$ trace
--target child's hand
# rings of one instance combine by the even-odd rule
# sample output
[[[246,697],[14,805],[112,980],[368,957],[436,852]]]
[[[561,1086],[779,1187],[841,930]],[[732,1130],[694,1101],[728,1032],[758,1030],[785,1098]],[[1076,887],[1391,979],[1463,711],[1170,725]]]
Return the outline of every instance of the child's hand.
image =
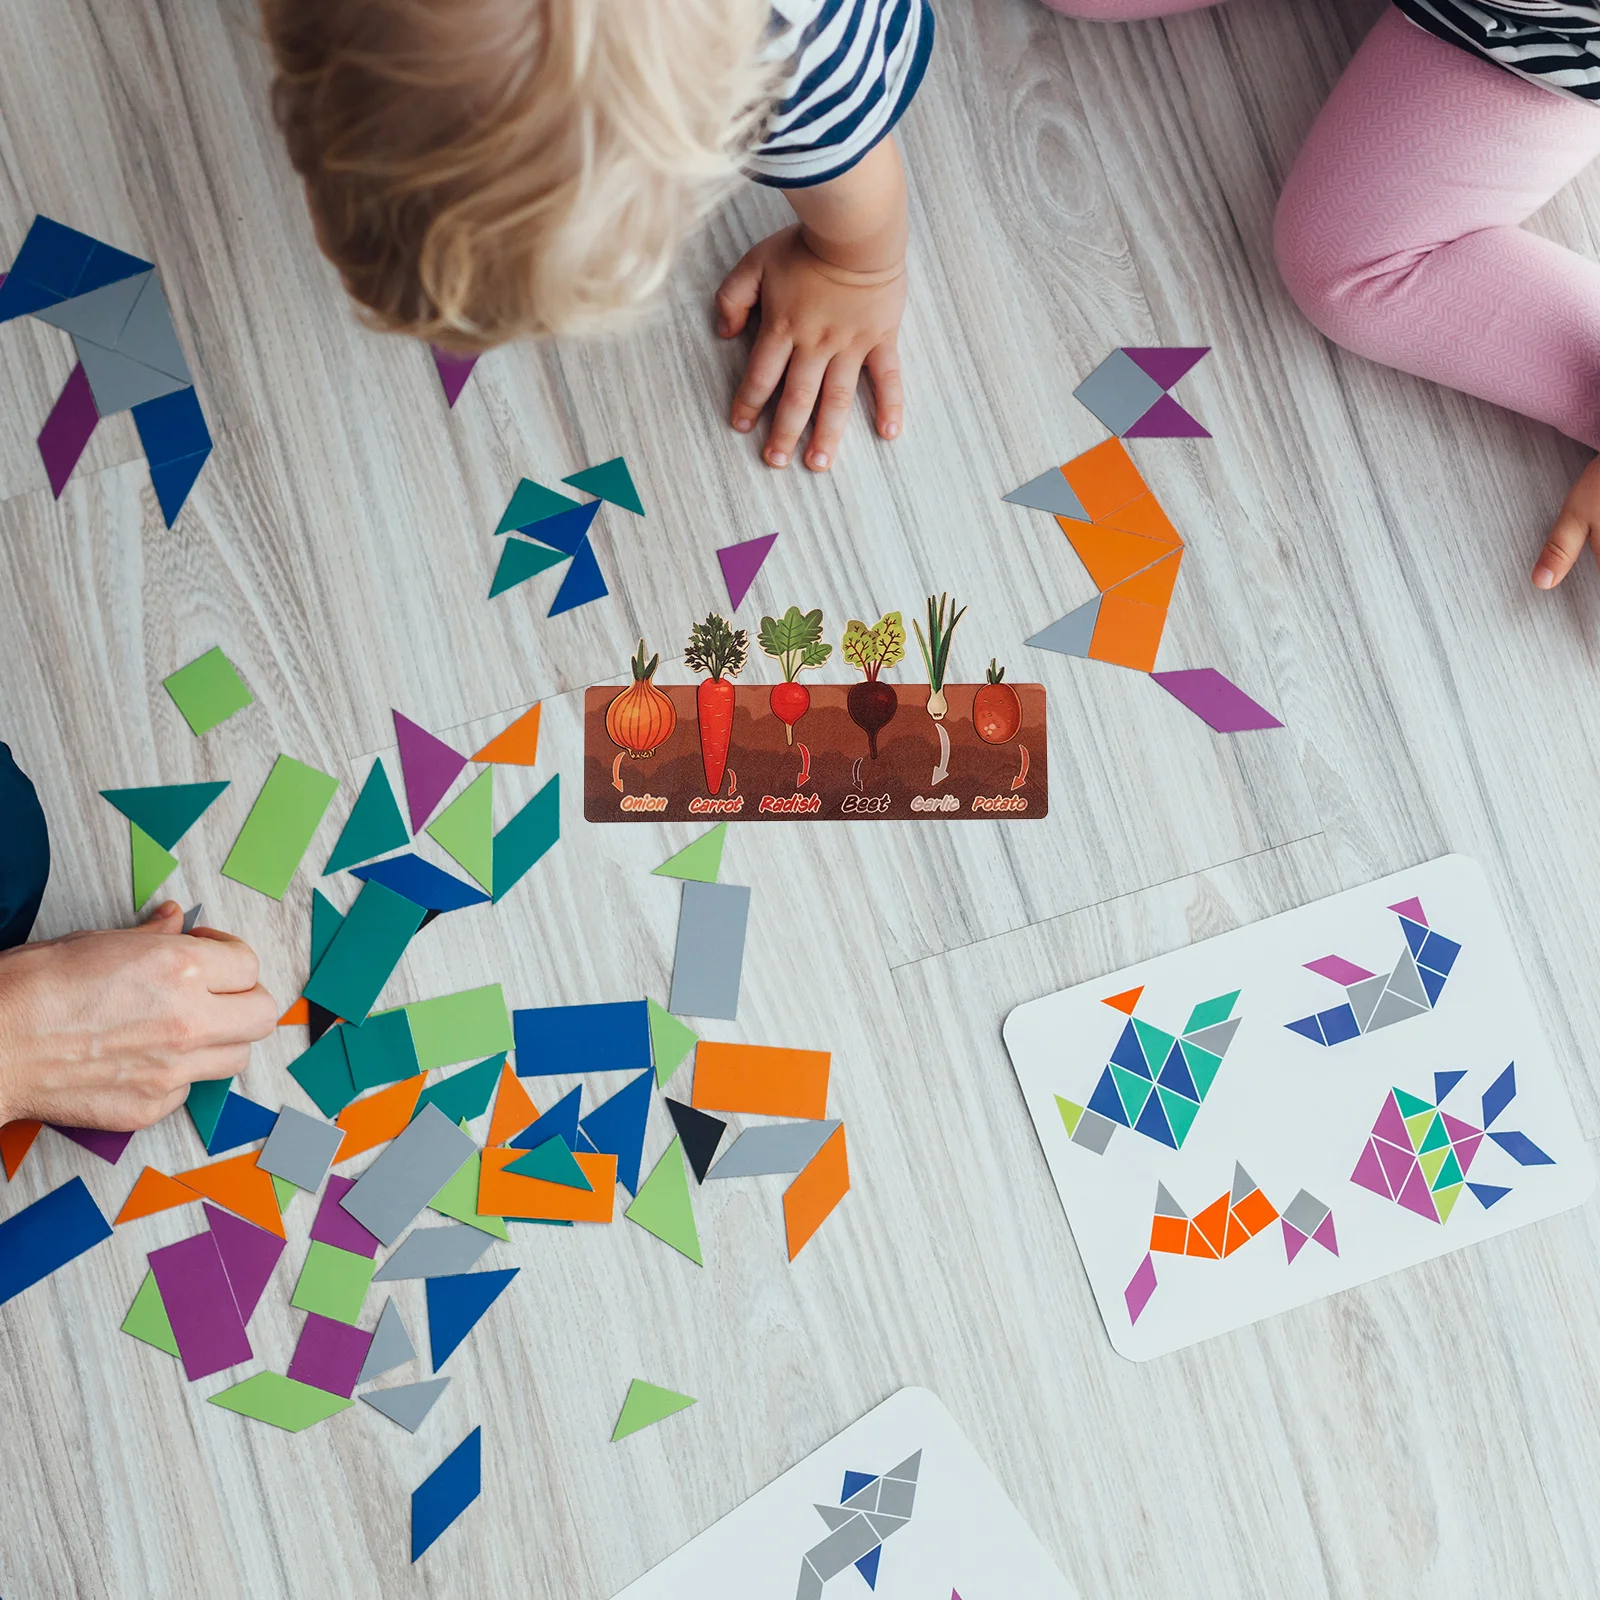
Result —
[[[1551,589],[1562,581],[1588,542],[1600,561],[1600,456],[1589,463],[1569,493],[1534,567],[1532,581],[1537,589]]]
[[[763,455],[769,466],[786,467],[807,421],[816,418],[805,464],[819,472],[831,466],[852,406],[863,365],[871,376],[876,396],[876,427],[883,439],[895,439],[901,427],[902,392],[896,340],[906,298],[904,259],[877,271],[853,271],[831,264],[811,248],[798,224],[765,239],[746,254],[721,285],[716,298],[719,336],[729,339],[742,331],[758,303],[761,325],[730,415],[735,430],[748,433],[781,382],[782,390]]]

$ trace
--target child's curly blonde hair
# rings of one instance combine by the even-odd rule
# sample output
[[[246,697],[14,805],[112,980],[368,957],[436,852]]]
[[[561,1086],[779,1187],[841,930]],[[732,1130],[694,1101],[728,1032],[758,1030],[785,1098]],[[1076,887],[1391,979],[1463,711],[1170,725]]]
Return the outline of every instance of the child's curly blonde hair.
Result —
[[[275,58],[274,109],[295,168],[304,179],[319,243],[372,323],[468,354],[521,334],[592,330],[636,312],[658,289],[685,234],[734,179],[772,100],[776,72],[761,54],[770,11],[764,0],[262,0],[266,34]]]

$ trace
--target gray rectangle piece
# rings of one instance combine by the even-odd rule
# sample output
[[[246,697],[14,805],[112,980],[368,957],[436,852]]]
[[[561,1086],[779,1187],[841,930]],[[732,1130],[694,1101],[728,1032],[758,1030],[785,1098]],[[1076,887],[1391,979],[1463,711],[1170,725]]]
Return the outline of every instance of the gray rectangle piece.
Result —
[[[257,1158],[257,1165],[269,1173],[285,1179],[300,1189],[313,1192],[319,1189],[344,1139],[344,1131],[330,1123],[290,1107],[284,1107]]]
[[[806,1558],[825,1580],[830,1580],[879,1545],[881,1541],[863,1514],[837,1530],[808,1552]]]
[[[674,1015],[728,1019],[736,1019],[751,891],[748,886],[684,882],[669,1007]]]
[[[392,1245],[478,1147],[471,1138],[430,1103],[380,1155],[339,1203],[385,1245]]]
[[[707,1181],[777,1174],[794,1174],[802,1170],[841,1123],[837,1120],[825,1121],[803,1121],[750,1127],[744,1130],[707,1174]]]
[[[453,1224],[449,1226],[414,1230],[399,1246],[374,1277],[374,1283],[446,1276],[468,1272],[494,1241],[491,1235],[464,1224]]]

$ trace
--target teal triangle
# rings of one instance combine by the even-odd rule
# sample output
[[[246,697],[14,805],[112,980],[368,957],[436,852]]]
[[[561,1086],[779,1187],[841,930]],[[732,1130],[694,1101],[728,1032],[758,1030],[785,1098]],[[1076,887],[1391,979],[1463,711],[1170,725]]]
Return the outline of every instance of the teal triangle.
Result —
[[[562,480],[566,484],[642,516],[646,514],[624,459],[619,456],[608,461],[586,469]]]
[[[1200,1100],[1204,1100],[1221,1065],[1221,1058],[1185,1041],[1181,1041],[1181,1049]]]
[[[562,1137],[558,1135],[548,1139],[508,1165],[505,1171],[591,1192],[593,1187]]]
[[[312,894],[310,947],[310,971],[314,973],[328,945],[344,920],[343,915],[319,890],[314,888]]]
[[[1199,1110],[1199,1104],[1159,1085],[1157,1091],[1161,1098],[1161,1103],[1166,1113],[1168,1123],[1178,1147],[1181,1148],[1189,1130]]]
[[[1135,1017],[1132,1021],[1151,1072],[1152,1076],[1160,1072],[1175,1041],[1174,1037]]]
[[[579,502],[525,478],[520,481],[496,530],[496,535],[527,527],[545,518],[573,508]]]
[[[381,759],[375,759],[365,782],[323,871],[325,876],[403,847],[409,842],[410,836]]]
[[[224,1079],[198,1080],[189,1085],[185,1104],[202,1144],[209,1147],[233,1081],[232,1077]]]
[[[1136,1122],[1153,1086],[1151,1081],[1112,1064],[1108,1069],[1112,1074],[1131,1127]]]
[[[481,1115],[487,1108],[506,1058],[503,1052],[462,1070],[423,1090],[418,1100],[413,1119],[427,1106],[432,1104],[453,1122],[469,1121]]]
[[[519,538],[506,539],[502,547],[500,559],[488,597],[493,598],[568,558],[554,549]]]
[[[229,785],[227,781],[101,791],[102,797],[165,849],[170,851],[193,824]]]

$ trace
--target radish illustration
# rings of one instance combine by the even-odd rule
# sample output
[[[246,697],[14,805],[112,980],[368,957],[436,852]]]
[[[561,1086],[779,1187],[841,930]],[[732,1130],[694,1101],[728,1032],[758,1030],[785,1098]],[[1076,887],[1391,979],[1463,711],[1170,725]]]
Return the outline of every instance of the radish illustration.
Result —
[[[796,680],[800,671],[821,666],[831,655],[831,645],[822,641],[823,614],[819,608],[803,615],[796,606],[790,606],[781,618],[762,616],[758,638],[762,651],[779,662],[784,680],[772,688],[769,701],[771,711],[786,725],[786,743],[794,743],[794,726],[810,707],[810,691]]]

